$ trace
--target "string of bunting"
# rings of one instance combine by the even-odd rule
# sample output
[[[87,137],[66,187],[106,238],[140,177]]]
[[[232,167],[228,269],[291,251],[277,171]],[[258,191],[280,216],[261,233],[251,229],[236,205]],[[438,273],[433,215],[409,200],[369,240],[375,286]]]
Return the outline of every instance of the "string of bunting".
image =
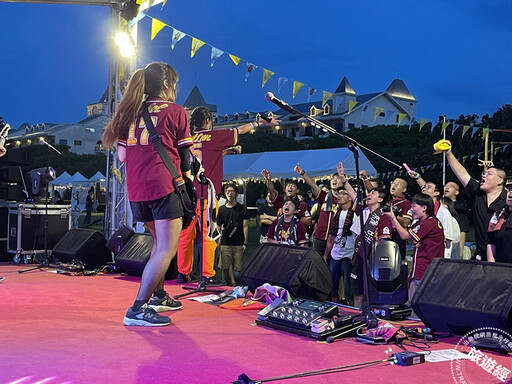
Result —
[[[176,44],[185,37],[191,37],[191,44],[190,57],[193,58],[199,49],[206,45],[211,48],[210,64],[211,68],[219,58],[225,54],[229,56],[234,65],[238,66],[241,62],[245,62],[247,69],[245,80],[256,70],[261,68],[262,72],[262,88],[266,85],[270,78],[277,74],[273,71],[262,67],[231,53],[229,53],[191,35],[175,28],[156,18],[146,14],[144,12],[140,12],[135,22],[139,21],[145,17],[151,18],[151,41],[165,28],[170,28],[172,31],[172,35],[170,47],[174,49]],[[441,123],[441,135],[451,125],[453,129],[452,133],[461,128],[463,138],[470,129],[472,138],[480,128],[483,133],[483,139],[488,133],[490,128],[473,124],[467,125],[458,124],[451,122],[442,122],[434,124],[433,119],[421,118],[419,122],[419,131],[423,130],[427,124],[431,123],[431,133],[437,125]],[[312,87],[302,82],[288,78],[284,76],[278,76],[278,92],[280,92],[283,86],[290,80],[292,80],[292,95],[294,99],[299,91],[307,85],[308,90],[308,103],[313,95],[318,91],[322,91],[322,108],[333,97],[333,93]],[[381,107],[374,107],[374,123],[380,118],[384,118],[384,122],[388,121],[396,112],[393,110],[385,110]],[[348,111],[349,115],[355,107],[361,107],[361,115],[365,114],[368,110],[370,106],[366,103],[361,103],[356,100],[349,100]],[[409,115],[405,113],[398,113],[397,126],[400,126],[404,118]],[[150,6],[163,1],[162,9],[167,0],[155,0],[150,2]],[[418,121],[412,117],[408,127],[411,129],[413,124]]]

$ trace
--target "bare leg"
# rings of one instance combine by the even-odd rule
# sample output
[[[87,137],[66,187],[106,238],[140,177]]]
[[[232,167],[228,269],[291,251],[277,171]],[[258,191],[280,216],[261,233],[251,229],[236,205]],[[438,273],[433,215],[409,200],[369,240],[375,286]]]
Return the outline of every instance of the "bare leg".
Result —
[[[172,259],[175,255],[177,251],[180,233],[182,226],[182,218],[175,219],[157,220],[153,222],[153,230],[151,224],[148,226],[153,236],[156,248],[152,250],[151,256],[144,269],[140,287],[137,296],[137,300],[141,300],[148,301],[154,290],[159,288],[160,284],[162,289],[166,272]]]
[[[157,242],[155,226],[154,220],[153,222],[149,222],[145,223],[149,230],[153,238],[153,246],[151,251],[150,258],[152,257],[155,252],[157,248]],[[158,284],[155,290],[162,290],[164,286],[165,275],[164,275],[161,280]]]

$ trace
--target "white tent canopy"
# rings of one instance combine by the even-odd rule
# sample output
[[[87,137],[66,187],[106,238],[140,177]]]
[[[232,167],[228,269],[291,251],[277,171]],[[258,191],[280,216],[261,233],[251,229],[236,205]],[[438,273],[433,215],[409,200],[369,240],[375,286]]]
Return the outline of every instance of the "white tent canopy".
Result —
[[[98,182],[105,181],[106,177],[99,171],[97,171],[89,180],[94,182]]]
[[[261,178],[261,172],[264,168],[269,170],[273,178],[287,178],[298,177],[298,174],[294,171],[294,167],[299,163],[310,177],[330,177],[337,169],[337,165],[341,161],[345,169],[345,173],[350,176],[355,176],[356,172],[355,167],[355,160],[352,152],[347,148],[334,148],[328,149],[269,152],[233,155],[225,156],[223,160],[224,168],[224,180],[251,178]],[[372,176],[376,176],[376,170],[363,152],[359,151],[359,169],[367,171],[368,175]]]
[[[66,185],[69,183],[70,186],[71,184],[70,180],[71,176],[67,171],[64,171],[63,173],[53,180],[52,180],[49,182],[50,186],[56,185],[61,186]]]

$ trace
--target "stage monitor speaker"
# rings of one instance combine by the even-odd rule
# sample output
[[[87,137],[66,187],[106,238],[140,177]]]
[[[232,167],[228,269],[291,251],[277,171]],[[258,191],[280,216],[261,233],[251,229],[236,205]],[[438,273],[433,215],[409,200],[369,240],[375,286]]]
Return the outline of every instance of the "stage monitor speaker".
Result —
[[[399,245],[393,241],[382,241],[376,242],[369,257],[369,285],[370,303],[373,305],[401,305],[406,303],[408,298],[407,269],[407,265],[402,263]]]
[[[101,232],[89,229],[70,229],[54,247],[52,251],[52,255],[61,262],[71,262],[75,259],[83,263],[87,269],[93,269],[104,265],[112,261],[112,257],[111,253],[106,246],[106,240]]]
[[[114,257],[116,266],[129,275],[142,277],[143,270],[149,259],[153,245],[153,239],[151,234],[143,233],[134,233],[129,239],[127,243],[123,246],[120,252]],[[166,279],[172,279],[176,278],[177,272],[177,257],[174,257],[166,273]]]
[[[512,264],[482,262],[474,260],[461,260],[436,258],[430,265],[412,299],[411,305],[414,311],[426,326],[436,331],[464,335],[473,330],[484,327],[490,327],[512,332]]]
[[[114,253],[114,257],[119,253],[129,240],[135,233],[131,228],[123,224],[122,224],[107,241],[107,248]]]
[[[257,248],[240,272],[240,278],[244,285],[247,285],[252,292],[258,287],[266,283],[283,287],[288,290],[293,297],[320,301],[324,302],[331,293],[332,287],[332,282],[330,270],[320,253],[313,248],[265,243]]]

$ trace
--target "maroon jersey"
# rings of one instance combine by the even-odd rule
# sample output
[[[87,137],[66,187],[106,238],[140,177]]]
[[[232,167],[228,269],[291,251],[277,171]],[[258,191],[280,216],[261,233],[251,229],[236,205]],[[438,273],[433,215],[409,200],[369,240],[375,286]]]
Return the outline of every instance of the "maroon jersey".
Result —
[[[308,240],[305,226],[299,220],[295,219],[295,229],[290,227],[291,222],[285,222],[282,217],[278,217],[277,219],[273,221],[269,228],[267,235],[267,238],[275,240],[283,244],[296,245],[300,245],[307,244]]]
[[[409,234],[412,236],[414,247],[413,259],[409,275],[409,279],[421,279],[434,258],[444,258],[445,241],[443,229],[441,223],[434,217],[429,217],[418,222],[408,229]]]
[[[205,176],[211,180],[215,188],[217,196],[221,193],[222,189],[223,171],[223,160],[222,151],[227,148],[237,144],[238,142],[238,132],[237,128],[229,129],[201,130],[195,132],[192,137],[193,143],[193,147],[192,152],[201,162],[205,170]]]
[[[304,201],[299,201],[299,205],[298,209],[296,213],[297,217],[301,218],[304,217],[309,217],[310,215],[309,208],[306,202]],[[278,216],[282,214],[282,208],[284,204],[284,197],[278,194],[274,202],[273,201],[274,206],[277,210],[277,214]]]
[[[404,197],[403,195],[398,197],[394,197],[391,203],[391,205],[398,208],[401,216],[410,219],[412,222],[412,219],[411,202]]]
[[[319,195],[317,199],[320,209],[314,237],[320,240],[327,240],[328,231],[332,224],[335,214],[338,209],[337,204],[337,199],[330,191],[329,193],[323,190],[321,190]]]
[[[167,195],[174,191],[172,176],[154,146],[150,142],[149,133],[141,116],[139,116],[129,130],[126,136],[119,138],[118,144],[126,149],[126,171],[127,187],[129,200],[133,202],[154,200]],[[189,133],[188,117],[184,108],[171,102],[159,99],[147,100],[149,112],[156,130],[176,169],[180,173],[180,160],[178,148],[192,145],[192,140]]]

